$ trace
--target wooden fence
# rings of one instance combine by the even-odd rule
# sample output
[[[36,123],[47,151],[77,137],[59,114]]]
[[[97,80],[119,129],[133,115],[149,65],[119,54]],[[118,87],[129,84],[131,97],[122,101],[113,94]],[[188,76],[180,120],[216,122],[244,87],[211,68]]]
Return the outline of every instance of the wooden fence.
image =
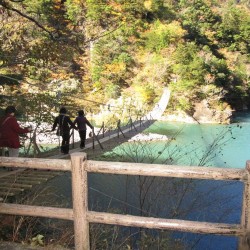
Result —
[[[250,250],[250,161],[247,161],[245,169],[231,169],[182,166],[178,166],[154,164],[130,163],[93,161],[87,160],[85,153],[72,153],[71,160],[32,158],[22,158],[0,157],[0,167],[6,166],[10,167],[14,166],[18,167],[42,169],[50,169],[56,171],[72,171],[72,177],[73,203],[73,208],[62,208],[34,206],[6,203],[0,203],[0,214],[12,214],[26,216],[33,216],[72,220],[74,224],[75,249],[80,250],[86,250],[90,249],[89,233],[89,223],[99,223],[135,227],[140,227],[154,229],[161,229],[204,234],[212,234],[236,236],[239,237],[239,250]],[[139,175],[165,177],[190,178],[197,179],[226,180],[237,180],[244,183],[244,188],[241,220],[241,224],[229,224],[191,221],[174,219],[167,219],[137,216],[116,214],[102,212],[88,211],[88,172],[110,174]]]

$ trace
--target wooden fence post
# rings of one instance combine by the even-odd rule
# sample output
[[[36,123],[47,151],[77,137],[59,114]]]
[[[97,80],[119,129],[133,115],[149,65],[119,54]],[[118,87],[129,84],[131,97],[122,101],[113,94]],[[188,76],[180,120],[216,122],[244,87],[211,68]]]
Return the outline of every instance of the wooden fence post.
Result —
[[[243,230],[243,234],[244,235],[240,236],[239,243],[239,250],[249,250],[250,248],[250,161],[247,161],[246,164],[247,179],[246,180],[244,183],[243,202],[242,207],[241,222],[241,226]]]
[[[85,168],[87,157],[86,153],[79,152],[71,154],[72,174],[72,181],[73,203],[74,225],[75,249],[78,250],[90,250],[89,233],[89,223],[87,219],[88,205],[88,190],[87,175],[87,171],[85,171]]]

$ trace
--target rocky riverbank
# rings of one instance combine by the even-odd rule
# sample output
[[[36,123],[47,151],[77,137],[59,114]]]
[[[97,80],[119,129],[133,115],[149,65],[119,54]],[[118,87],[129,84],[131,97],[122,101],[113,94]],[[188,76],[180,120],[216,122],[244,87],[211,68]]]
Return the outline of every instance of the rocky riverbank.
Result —
[[[140,133],[134,136],[130,139],[128,140],[129,142],[136,141],[163,141],[168,140],[168,137],[164,135],[162,135],[151,133]]]
[[[209,124],[230,124],[233,112],[228,105],[225,109],[221,110],[217,110],[213,108],[212,108],[207,104],[208,103],[204,101],[201,103],[197,103],[195,107],[195,111],[193,115],[191,116],[186,113],[187,112],[181,111],[175,111],[169,114],[164,115],[159,119],[161,120],[168,121],[172,121],[188,123]]]

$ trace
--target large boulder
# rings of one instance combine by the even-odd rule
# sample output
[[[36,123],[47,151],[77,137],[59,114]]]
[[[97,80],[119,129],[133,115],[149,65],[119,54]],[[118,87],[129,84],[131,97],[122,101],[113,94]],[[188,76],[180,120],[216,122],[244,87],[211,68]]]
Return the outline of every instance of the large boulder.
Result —
[[[225,104],[225,103],[220,106],[212,105],[207,102],[207,100],[204,100],[200,102],[195,104],[195,110],[193,115],[194,119],[198,121],[200,123],[212,123],[229,124],[231,121],[232,114],[232,110],[229,105]]]

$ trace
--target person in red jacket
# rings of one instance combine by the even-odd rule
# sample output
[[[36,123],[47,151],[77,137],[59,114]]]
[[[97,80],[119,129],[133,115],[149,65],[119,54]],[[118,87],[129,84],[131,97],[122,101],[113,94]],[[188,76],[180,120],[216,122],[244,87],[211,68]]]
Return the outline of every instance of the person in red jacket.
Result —
[[[18,157],[19,153],[19,149],[21,146],[19,138],[19,135],[27,133],[31,131],[31,128],[21,128],[17,122],[17,120],[15,116],[16,108],[13,106],[8,106],[5,111],[5,116],[0,119],[0,147],[6,147],[8,148],[9,156],[12,157]]]

